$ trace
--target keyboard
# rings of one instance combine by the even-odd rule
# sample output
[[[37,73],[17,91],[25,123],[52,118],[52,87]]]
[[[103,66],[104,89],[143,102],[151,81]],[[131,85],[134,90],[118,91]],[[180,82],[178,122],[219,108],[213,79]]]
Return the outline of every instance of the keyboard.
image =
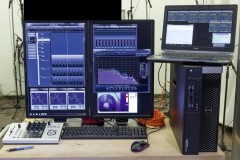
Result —
[[[119,126],[112,126],[108,127],[104,126],[85,126],[81,127],[65,127],[61,136],[62,139],[146,139],[147,137],[146,127],[139,127]]]

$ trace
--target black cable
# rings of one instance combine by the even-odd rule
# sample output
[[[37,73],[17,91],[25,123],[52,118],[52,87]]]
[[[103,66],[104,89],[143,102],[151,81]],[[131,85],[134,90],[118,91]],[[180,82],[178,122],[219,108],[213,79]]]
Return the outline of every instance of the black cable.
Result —
[[[22,82],[21,78],[22,78],[21,74],[21,70],[20,65],[21,64],[20,59],[21,53],[22,43],[19,45],[18,42],[21,41],[22,42],[22,39],[18,36],[16,37],[18,37],[16,41],[17,42],[16,45],[17,43],[16,49],[17,47],[17,53],[18,67],[18,71],[19,81],[18,79],[19,83],[18,81],[19,85],[20,95],[21,100],[23,98],[22,87]]]
[[[170,103],[166,103],[168,104],[163,105],[160,110],[161,111],[165,109],[167,109],[167,108]]]
[[[21,52],[21,58],[24,63],[24,52],[25,51]]]
[[[24,12],[23,13],[24,7],[24,6],[22,2],[22,0],[19,0],[19,2],[21,13],[21,18],[22,26],[23,26]]]
[[[160,101],[160,99],[156,100],[153,102],[156,103],[161,102]],[[154,104],[156,105],[158,104]]]
[[[226,79],[225,93],[224,106],[223,116],[222,131],[222,138],[220,143],[219,146],[220,147],[222,151],[227,151],[227,148],[225,144],[224,143],[224,138],[225,126],[225,122],[226,108],[227,95],[228,91],[227,92],[228,86],[229,72],[229,67],[227,64]]]
[[[25,106],[22,114],[21,122],[22,122],[25,114],[25,108],[26,110]]]
[[[13,3],[11,3],[11,5],[9,1],[9,9],[11,7],[12,16],[11,14],[12,27],[12,37],[13,35],[12,39],[13,37],[12,42],[13,40],[14,55],[13,61],[14,71],[15,84],[16,94],[16,104],[13,106],[16,108],[20,108],[19,102],[18,91],[18,85],[17,74],[16,59],[17,55],[16,57],[16,51],[15,36],[15,29],[14,22],[14,18],[13,14],[14,16],[13,7]]]
[[[106,121],[103,122],[106,122],[108,125],[113,126],[117,126],[115,125],[110,123],[109,121],[112,121],[110,120]]]
[[[161,63],[159,68],[158,71],[158,82],[161,87],[162,88],[163,88],[160,82],[160,73],[162,65],[162,63]]]
[[[132,5],[132,0],[130,0],[130,10],[127,11],[128,16],[128,20],[130,15],[130,20],[133,20],[133,9],[134,7]]]
[[[146,19],[148,19],[148,9],[147,2],[148,4],[147,0],[145,0],[146,2]]]
[[[147,144],[148,142],[148,137],[149,135],[162,129],[163,128],[165,128],[165,126],[164,126],[157,128],[158,127],[152,128],[148,127],[144,124],[140,123],[135,119],[132,119],[137,122],[137,124],[146,128],[147,130],[147,128],[150,129],[157,129],[153,131],[147,133]]]
[[[140,0],[138,0],[137,4],[136,5],[135,9],[133,13],[133,18],[134,16],[134,15],[138,7]]]
[[[195,0],[196,5],[200,5],[199,4],[198,0]]]
[[[148,138],[150,134],[160,131],[162,128],[165,128],[165,126],[157,128],[155,128],[145,127],[151,129],[156,129],[156,130],[149,132],[148,131],[147,138],[147,144],[148,142]]]
[[[10,105],[13,105],[15,103],[8,99],[6,100],[6,102],[0,104],[0,108],[1,110],[5,110],[5,109],[13,109],[12,107],[5,107],[5,106],[10,106]],[[4,106],[4,107],[3,107]]]
[[[232,119],[226,126],[225,128],[229,127],[229,126],[233,121]],[[223,137],[221,136],[219,137],[217,138],[219,139]]]
[[[167,93],[169,96],[169,92],[165,89],[167,88],[165,88],[161,85],[160,78],[160,71],[162,66],[162,62],[161,64],[158,71],[158,82],[161,88],[164,89],[165,93]],[[166,83],[166,82],[165,81],[165,83]]]
[[[231,60],[230,65],[232,68],[235,74],[237,75],[237,71],[233,63],[232,62]]]

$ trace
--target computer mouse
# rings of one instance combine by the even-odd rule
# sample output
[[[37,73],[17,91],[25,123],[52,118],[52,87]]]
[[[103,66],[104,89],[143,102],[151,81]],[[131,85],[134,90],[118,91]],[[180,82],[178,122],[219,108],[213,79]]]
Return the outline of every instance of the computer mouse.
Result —
[[[147,142],[143,141],[134,141],[131,146],[131,151],[134,152],[140,152],[149,147],[151,145]]]

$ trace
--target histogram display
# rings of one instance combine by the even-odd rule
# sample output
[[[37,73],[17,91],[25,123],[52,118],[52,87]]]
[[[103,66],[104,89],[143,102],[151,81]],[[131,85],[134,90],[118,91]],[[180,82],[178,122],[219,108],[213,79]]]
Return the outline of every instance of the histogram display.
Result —
[[[145,57],[139,56],[108,56],[110,55],[104,56],[100,56],[97,54],[95,54],[95,64],[94,68],[96,77],[94,78],[95,90],[97,92],[122,91],[126,91],[141,92],[148,91],[148,82],[149,84],[148,77],[148,64],[146,61]]]
[[[135,76],[129,75],[126,73],[121,74],[118,70],[112,69],[98,69],[98,84],[138,84],[137,80],[133,77]]]
[[[95,80],[97,80],[97,84],[138,84],[139,70],[138,58],[134,57],[99,57],[97,58],[96,59],[96,65],[98,78]]]

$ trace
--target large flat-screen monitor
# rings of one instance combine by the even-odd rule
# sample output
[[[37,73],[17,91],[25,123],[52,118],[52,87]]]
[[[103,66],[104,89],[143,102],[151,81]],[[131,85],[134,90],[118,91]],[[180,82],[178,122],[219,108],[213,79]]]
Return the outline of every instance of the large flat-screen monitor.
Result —
[[[162,37],[162,50],[180,50],[203,51],[230,52],[228,53],[234,52],[235,42],[235,36],[237,16],[237,5],[180,5],[173,5],[165,7]]]
[[[26,117],[31,118],[53,118],[56,120],[66,121],[66,118],[77,117],[84,117],[88,116],[89,109],[88,108],[88,80],[87,68],[88,56],[86,53],[87,43],[86,45],[87,22],[73,22],[47,21],[24,21],[25,62],[26,106]]]
[[[148,63],[146,59],[148,56],[154,54],[154,20],[123,20],[121,21],[94,21],[90,23],[90,45],[92,73],[91,81],[92,81],[91,89],[93,96],[92,96],[90,113],[92,117],[103,118],[128,118],[149,117],[153,116],[153,64]]]

